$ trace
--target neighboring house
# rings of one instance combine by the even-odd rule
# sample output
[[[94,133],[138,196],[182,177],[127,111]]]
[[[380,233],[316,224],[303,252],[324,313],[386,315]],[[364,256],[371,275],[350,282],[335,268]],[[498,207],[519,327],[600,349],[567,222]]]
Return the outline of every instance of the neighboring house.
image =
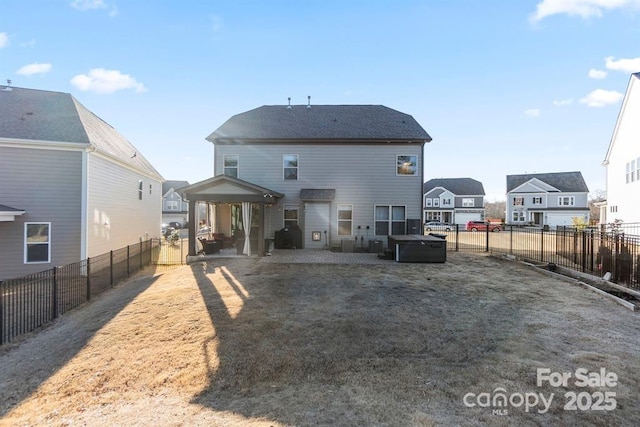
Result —
[[[228,234],[240,228],[251,232],[251,253],[263,253],[264,238],[273,238],[278,230],[300,227],[301,233],[299,245],[306,248],[342,247],[343,241],[367,248],[370,240],[382,240],[386,246],[388,234],[421,233],[423,165],[423,147],[431,138],[412,116],[381,105],[283,105],[279,106],[263,106],[231,117],[207,138],[214,146],[214,169],[218,176],[182,189],[192,204],[199,200],[215,204],[214,230]],[[251,228],[242,225],[251,222]]]
[[[439,221],[450,224],[458,224],[463,225],[470,221],[477,221],[484,220],[484,200],[485,192],[482,183],[476,180],[469,178],[437,178],[425,182],[423,186],[424,200],[424,214],[423,218],[425,222],[432,221]]]
[[[163,179],[141,153],[113,128],[79,103],[72,95],[65,93],[0,86],[0,280],[12,278],[75,262],[114,250],[149,237],[159,237],[161,221],[161,183]]]
[[[547,226],[553,228],[560,226],[573,226],[573,218],[579,218],[589,223],[588,188],[580,172],[561,172],[559,173],[549,173],[510,175],[506,177],[507,190],[506,211],[506,223],[513,225],[524,225]]]
[[[183,199],[181,194],[178,190],[189,185],[188,181],[177,181],[172,180],[162,183],[162,220],[163,224],[167,224],[171,222],[179,222],[183,228],[188,220],[188,215],[189,205],[188,201]]]
[[[640,223],[640,73],[635,73],[631,75],[622,105],[603,164],[606,168],[606,203],[601,207],[600,224],[612,223],[618,220],[628,223]]]

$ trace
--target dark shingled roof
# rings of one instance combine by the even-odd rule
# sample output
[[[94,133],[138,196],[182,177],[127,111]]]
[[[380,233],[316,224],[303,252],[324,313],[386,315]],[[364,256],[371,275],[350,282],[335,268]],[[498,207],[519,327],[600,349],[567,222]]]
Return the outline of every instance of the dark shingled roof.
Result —
[[[70,94],[66,93],[4,86],[0,86],[0,138],[31,141],[37,141],[43,143],[63,143],[76,144],[80,147],[90,146],[148,174],[154,175],[159,179],[163,179],[156,170],[132,144],[112,127],[85,107]]]
[[[329,201],[335,199],[335,189],[300,189],[300,200],[307,201]]]
[[[177,192],[180,188],[188,186],[190,184],[186,181],[174,180],[167,180],[169,181],[165,181],[162,185],[162,192],[163,196],[165,194],[172,188]]]
[[[551,186],[556,188],[561,192],[589,192],[588,188],[582,176],[581,172],[577,171],[571,172],[545,173],[512,175],[507,175],[506,179],[507,189],[507,193],[508,193],[523,184],[535,178]]]
[[[0,204],[0,211],[3,212],[22,212],[23,210]]]
[[[482,183],[476,180],[469,178],[438,178],[436,179],[431,179],[423,184],[423,193],[425,194],[437,187],[442,187],[454,194],[459,196],[466,195],[486,195]]]
[[[342,141],[417,142],[421,143],[431,141],[431,137],[427,133],[413,117],[381,105],[313,105],[309,108],[304,105],[295,105],[290,108],[286,106],[264,106],[233,116],[206,138],[211,143],[231,143],[250,140],[255,141]]]

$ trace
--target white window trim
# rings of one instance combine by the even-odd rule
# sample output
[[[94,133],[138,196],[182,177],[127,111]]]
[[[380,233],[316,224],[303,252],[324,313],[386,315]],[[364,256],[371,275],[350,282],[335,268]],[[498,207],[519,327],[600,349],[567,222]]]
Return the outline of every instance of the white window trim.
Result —
[[[283,227],[286,227],[287,225],[286,221],[294,221],[291,219],[286,219],[285,216],[285,211],[291,210],[292,211],[296,210],[297,214],[296,223],[294,224],[299,225],[300,223],[300,207],[297,205],[285,205],[282,211]]]
[[[463,198],[462,201],[462,207],[475,207],[475,200],[472,198]]]
[[[575,206],[575,196],[558,196],[558,206],[560,207],[571,206]],[[570,204],[564,204],[564,200],[565,198],[568,199],[569,203]]]
[[[395,168],[396,176],[409,177],[413,177],[418,176],[419,170],[419,159],[418,155],[412,154],[397,154],[396,157]],[[414,157],[415,159],[415,172],[411,174],[406,174],[398,173],[399,159],[400,156],[407,157]]]
[[[228,169],[235,169],[236,173],[235,178],[239,178],[239,155],[237,154],[227,154],[223,155],[223,174],[227,176],[226,171]],[[226,166],[226,163],[227,157],[235,157],[236,159],[236,166]]]
[[[425,206],[428,207],[432,207],[432,199],[430,198],[426,198],[425,201]]]
[[[143,182],[144,181],[140,180],[138,182],[138,199],[141,200],[143,199]]]
[[[407,214],[407,205],[382,204],[377,204],[373,206],[374,231],[374,235],[376,235],[376,226],[378,222],[385,222],[382,220],[376,220],[376,212],[377,208],[382,207],[387,207],[389,215],[387,222],[388,226],[388,232],[392,234],[393,228],[393,223],[403,222],[405,227],[404,226],[404,231],[406,234]],[[404,208],[404,220],[401,221],[397,220],[393,220],[393,207],[400,207]]]
[[[287,154],[283,154],[282,159],[282,177],[284,181],[296,181],[300,179],[300,158],[299,154],[296,154],[291,153]],[[296,167],[289,167],[285,166],[284,162],[285,160],[285,156],[295,156],[297,165]],[[286,179],[285,170],[286,169],[296,169],[296,179]]]
[[[337,232],[339,236],[353,236],[353,204],[338,204],[337,207]],[[349,234],[340,234],[340,223],[343,222],[347,222],[347,220],[350,224],[350,229]],[[351,212],[351,219],[348,220],[344,219],[340,219],[340,211],[347,211]],[[348,209],[341,209],[341,207],[348,207]]]
[[[23,258],[24,264],[46,264],[51,263],[51,244],[52,246],[51,237],[51,222],[25,222],[24,227],[24,253]],[[48,235],[47,242],[48,248],[47,261],[28,261],[27,256],[28,258],[28,253],[27,230],[28,226],[33,224],[46,224],[48,227]],[[45,244],[43,243],[31,243],[34,244]]]

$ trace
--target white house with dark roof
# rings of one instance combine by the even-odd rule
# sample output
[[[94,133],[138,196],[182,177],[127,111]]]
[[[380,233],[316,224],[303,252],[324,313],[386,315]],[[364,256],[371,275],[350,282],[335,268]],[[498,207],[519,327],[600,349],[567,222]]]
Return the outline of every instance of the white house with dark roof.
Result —
[[[506,196],[506,223],[513,225],[530,225],[555,228],[559,226],[573,226],[575,217],[589,223],[588,188],[580,171],[569,172],[507,175],[506,180],[507,191]]]
[[[470,221],[479,221],[484,219],[484,202],[485,192],[482,183],[471,178],[436,178],[428,181],[423,184],[424,209],[423,222],[437,221],[449,224],[458,224],[463,225]]]
[[[264,106],[233,116],[206,138],[214,145],[214,166],[217,176],[183,189],[191,203],[201,200],[215,204],[214,231],[231,234],[237,229],[249,230],[251,246],[243,252],[263,254],[265,238],[277,238],[277,232],[300,228],[300,240],[295,246],[318,249],[343,246],[368,247],[370,240],[383,240],[386,245],[387,235],[420,232],[422,213],[423,147],[431,138],[412,116],[381,105],[274,105]],[[252,214],[250,218],[245,214],[250,210]]]
[[[159,237],[161,222],[161,176],[136,148],[112,127],[87,109],[71,95],[66,93],[0,86],[0,280],[12,278],[75,262],[120,248],[149,237]]]
[[[188,181],[172,180],[167,180],[162,185],[162,220],[163,224],[167,224],[171,222],[179,222],[183,228],[188,221],[189,204],[187,200],[183,199],[182,195],[178,190],[189,185]]]
[[[630,78],[626,92],[603,164],[606,168],[606,203],[601,210],[600,224],[610,223],[619,220],[625,223],[640,223],[640,73],[633,73]]]

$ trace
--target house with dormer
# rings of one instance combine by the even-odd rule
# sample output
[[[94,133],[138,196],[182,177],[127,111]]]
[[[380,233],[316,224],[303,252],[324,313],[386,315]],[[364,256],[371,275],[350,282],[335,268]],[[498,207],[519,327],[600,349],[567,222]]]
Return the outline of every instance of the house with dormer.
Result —
[[[429,180],[423,184],[423,218],[423,222],[437,221],[449,224],[457,224],[464,225],[469,221],[480,221],[485,219],[484,201],[485,193],[482,182],[469,178],[437,178]]]
[[[162,177],[137,149],[111,126],[89,110],[69,93],[0,86],[0,230],[0,280],[14,278],[93,257],[151,237],[160,237]]]
[[[507,191],[506,196],[506,223],[512,225],[529,225],[553,228],[560,226],[573,226],[575,217],[589,223],[588,188],[580,172],[544,173],[512,175],[507,175],[506,180]]]
[[[632,223],[640,223],[640,84],[640,73],[633,73],[630,78],[624,98],[603,164],[606,168],[606,203],[601,207],[600,224],[612,223],[617,220],[627,224]]]
[[[266,239],[273,238],[278,244],[278,233],[295,232],[293,238],[300,240],[293,246],[311,249],[368,247],[371,240],[383,240],[386,245],[387,235],[421,233],[423,166],[423,148],[432,138],[412,116],[381,105],[309,105],[274,105],[264,106],[233,116],[206,138],[214,145],[214,169],[217,176],[182,190],[190,202],[205,201],[214,206],[211,222],[216,233],[234,234],[240,228],[249,244],[245,247],[244,254],[262,254]],[[190,242],[190,254],[197,250]]]

